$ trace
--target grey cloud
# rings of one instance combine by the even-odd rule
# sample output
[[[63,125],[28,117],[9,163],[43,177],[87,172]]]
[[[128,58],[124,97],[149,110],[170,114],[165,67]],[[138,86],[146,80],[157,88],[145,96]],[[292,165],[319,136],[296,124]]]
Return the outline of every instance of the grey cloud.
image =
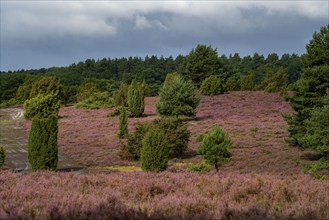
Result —
[[[295,1],[281,2],[266,1],[248,2],[234,1],[226,2],[218,1],[203,2],[195,1],[191,2],[181,1],[177,2],[167,1],[152,2],[148,1],[138,2],[101,1],[97,3],[88,1],[52,2],[1,2],[1,70],[28,68],[36,68],[67,65],[89,58],[118,57],[124,56],[171,55],[186,54],[199,43],[210,44],[218,49],[219,53],[231,53],[238,52],[244,55],[256,52],[265,54],[274,52],[281,53],[303,53],[306,44],[314,31],[318,31],[320,27],[328,23],[328,2],[322,1]]]

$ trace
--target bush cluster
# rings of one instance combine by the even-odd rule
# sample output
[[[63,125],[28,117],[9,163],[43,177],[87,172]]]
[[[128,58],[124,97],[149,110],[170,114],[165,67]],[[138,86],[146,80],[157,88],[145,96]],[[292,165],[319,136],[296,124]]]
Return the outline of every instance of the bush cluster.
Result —
[[[165,138],[168,142],[167,146],[169,150],[170,157],[179,157],[183,156],[188,147],[188,144],[190,136],[190,132],[188,129],[187,123],[183,122],[181,119],[175,118],[163,118],[161,119],[155,120],[151,122],[138,123],[134,133],[128,136],[127,145],[123,147],[122,152],[125,152],[124,157],[136,160],[139,160],[142,146],[142,141],[146,133],[150,130],[154,128],[158,128],[164,132],[166,137]]]
[[[80,102],[75,105],[77,109],[78,108],[95,109],[105,108],[109,108],[113,107],[113,100],[109,97],[108,92],[96,92],[83,101]]]
[[[57,144],[58,130],[58,118],[56,115],[52,115],[46,118],[36,117],[35,116],[32,120],[31,130],[29,135],[28,142],[28,158],[33,170],[45,169],[52,170],[56,169],[58,160],[58,148]]]
[[[60,106],[60,100],[58,94],[58,92],[54,93],[52,93],[45,95],[40,94],[33,98],[25,101],[24,104],[24,114],[25,118],[30,119],[37,116],[42,118],[46,118],[51,115],[53,114],[57,114],[59,110]]]
[[[222,94],[225,92],[224,83],[222,79],[218,76],[212,75],[205,79],[202,83],[200,89],[201,94],[205,96],[213,96],[217,95]]]

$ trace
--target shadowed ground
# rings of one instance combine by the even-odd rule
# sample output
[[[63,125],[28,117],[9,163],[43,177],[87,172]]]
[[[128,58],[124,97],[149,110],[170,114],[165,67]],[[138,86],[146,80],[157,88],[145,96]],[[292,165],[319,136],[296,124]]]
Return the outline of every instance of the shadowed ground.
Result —
[[[24,129],[24,123],[23,110],[19,108],[7,108],[5,109],[0,109],[0,142],[4,147],[6,155],[5,169],[9,169],[15,171],[25,171],[31,169],[30,165],[27,158],[27,134]],[[61,153],[60,152],[59,157],[58,170],[73,170],[82,169],[83,167],[79,164]]]

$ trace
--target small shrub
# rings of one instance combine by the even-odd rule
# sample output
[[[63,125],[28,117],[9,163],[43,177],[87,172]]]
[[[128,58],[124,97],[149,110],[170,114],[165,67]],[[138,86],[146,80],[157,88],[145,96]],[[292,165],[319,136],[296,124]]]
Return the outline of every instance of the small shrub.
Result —
[[[128,135],[128,117],[126,109],[123,107],[121,107],[119,111],[120,111],[119,120],[119,128],[118,137],[122,139],[122,138],[126,138]]]
[[[166,140],[165,133],[160,129],[156,128],[152,128],[149,132],[148,131],[143,139],[143,143],[141,153],[141,164],[142,170],[147,171],[163,171],[167,168],[169,157],[169,149],[167,145],[168,143]]]
[[[177,118],[163,118],[150,122],[146,122],[137,124],[135,132],[131,135],[128,136],[128,141],[127,146],[121,146],[126,149],[124,151],[128,151],[130,156],[127,157],[132,159],[139,160],[140,156],[140,152],[142,147],[142,141],[145,135],[151,127],[155,127],[161,129],[165,134],[169,149],[171,157],[180,157],[184,154],[187,149],[190,136],[190,132],[188,129],[187,123],[182,122],[182,120]]]
[[[76,104],[76,108],[96,109],[105,108],[109,108],[113,107],[113,101],[109,96],[107,92],[94,92],[90,97],[83,101]]]
[[[202,83],[200,89],[201,94],[205,96],[213,96],[221,94],[223,94],[225,91],[223,80],[220,77],[213,75],[205,79]]]
[[[127,101],[128,91],[129,86],[125,83],[121,83],[118,89],[114,91],[112,96],[114,103],[115,106],[117,107],[121,106],[128,107]]]
[[[206,162],[215,166],[217,173],[218,171],[218,167],[222,164],[229,161],[229,160],[231,156],[230,149],[232,145],[232,142],[228,134],[225,133],[220,127],[216,125],[212,129],[207,135],[205,135],[203,139],[201,144],[197,150],[198,153],[203,156],[203,157]]]
[[[144,83],[140,83],[135,80],[133,80],[128,90],[128,95],[127,99],[128,107],[130,114],[131,117],[140,117],[143,115],[144,111],[144,107],[145,89],[145,85],[142,84]]]
[[[193,172],[206,172],[210,171],[211,165],[206,162],[207,161],[202,160],[202,162],[198,164],[195,164],[191,165],[189,170]]]
[[[5,157],[6,157],[4,149],[2,145],[0,145],[0,168],[2,168],[2,165],[3,167],[5,161]]]
[[[187,117],[195,116],[197,112],[197,107],[201,99],[196,97],[196,88],[191,81],[185,81],[180,75],[174,74],[167,75],[166,81],[163,87],[160,91],[160,99],[156,106],[158,114],[162,116],[189,116]]]
[[[43,118],[35,117],[33,118],[30,132],[28,140],[28,158],[33,170],[45,169],[52,170],[56,169],[58,160],[58,148],[57,144],[58,132],[58,119],[56,115],[52,115],[47,118]]]
[[[255,127],[250,129],[250,133],[253,138],[255,138],[258,131],[258,129],[259,128]]]
[[[40,94],[33,98],[25,101],[24,104],[24,114],[25,118],[30,119],[31,119],[36,116],[40,117],[41,118],[46,118],[51,115],[56,114],[58,113],[60,106],[60,100],[59,98],[58,93],[52,93],[45,95]]]

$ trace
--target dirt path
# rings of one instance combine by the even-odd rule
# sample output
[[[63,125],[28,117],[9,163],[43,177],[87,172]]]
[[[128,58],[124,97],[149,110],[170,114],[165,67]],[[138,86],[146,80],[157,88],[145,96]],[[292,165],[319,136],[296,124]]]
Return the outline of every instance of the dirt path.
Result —
[[[0,142],[4,147],[6,155],[5,169],[9,169],[15,171],[26,171],[31,169],[30,165],[27,158],[27,141],[28,137],[24,129],[24,123],[23,110],[19,108],[8,108],[4,109],[0,109]],[[80,169],[83,167],[71,159],[64,155],[60,151],[59,157],[58,170],[75,170]]]

